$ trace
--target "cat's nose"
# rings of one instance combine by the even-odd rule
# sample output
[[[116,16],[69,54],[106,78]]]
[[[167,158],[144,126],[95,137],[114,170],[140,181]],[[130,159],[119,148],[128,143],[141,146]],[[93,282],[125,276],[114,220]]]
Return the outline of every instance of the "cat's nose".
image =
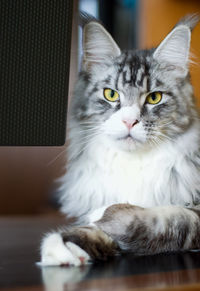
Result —
[[[137,120],[125,119],[121,121],[126,125],[126,127],[129,129],[127,130],[131,130],[131,128],[135,126],[139,121],[136,119]]]

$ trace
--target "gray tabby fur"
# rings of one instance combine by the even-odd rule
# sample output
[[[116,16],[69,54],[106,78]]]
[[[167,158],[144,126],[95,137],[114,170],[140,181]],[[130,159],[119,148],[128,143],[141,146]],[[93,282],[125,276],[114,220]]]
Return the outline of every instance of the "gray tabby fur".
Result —
[[[81,225],[90,223],[90,227],[75,227],[60,232],[64,242],[72,242],[86,250],[90,257],[94,259],[97,247],[106,256],[111,255],[123,251],[132,251],[138,254],[151,254],[166,251],[183,250],[200,247],[199,235],[200,227],[200,215],[198,206],[200,199],[200,126],[199,117],[194,101],[193,89],[190,81],[189,66],[189,52],[191,31],[197,23],[198,17],[189,16],[181,20],[156,49],[147,50],[120,51],[119,47],[101,25],[93,20],[86,23],[83,30],[83,60],[71,105],[68,133],[69,143],[67,173],[63,180],[61,203],[63,212],[70,216],[79,217],[78,223]],[[121,97],[115,102],[109,102],[103,97],[103,88],[110,88],[117,91]],[[148,94],[156,91],[162,92],[163,96],[161,102],[155,105],[146,104],[145,101]],[[124,118],[139,120],[129,133],[123,123]],[[46,241],[42,248],[42,254],[47,244]],[[45,256],[42,255],[42,260],[45,265]],[[102,238],[105,234],[109,235],[106,239]]]
[[[62,210],[69,215],[81,217],[91,212],[97,208],[115,203],[127,202],[147,207],[166,204],[193,205],[199,202],[199,166],[200,162],[199,149],[199,121],[194,102],[193,90],[190,80],[190,76],[187,68],[189,60],[186,61],[185,67],[181,68],[173,63],[167,63],[154,58],[155,49],[149,50],[124,51],[117,56],[111,56],[104,61],[96,59],[88,70],[83,54],[83,64],[77,82],[70,112],[69,126],[68,173],[63,179],[63,187],[64,191],[61,200]],[[163,173],[159,181],[155,181],[157,189],[149,187],[150,194],[140,201],[134,198],[134,193],[128,196],[125,192],[115,196],[114,191],[107,187],[106,182],[100,181],[95,174],[104,177],[104,167],[98,159],[105,159],[104,152],[111,150],[113,154],[121,155],[125,160],[127,154],[131,153],[133,157],[139,154],[147,155],[152,153],[152,163],[159,155],[166,156],[171,152],[171,163]],[[114,127],[104,133],[104,123],[113,115],[124,108],[132,107],[141,102],[141,98],[143,103],[139,107],[139,118],[143,127],[140,134],[144,134],[145,139],[135,140],[135,144],[128,147],[123,141],[117,140],[114,134],[119,129]],[[147,92],[160,91],[165,92],[165,101],[153,106],[144,104],[144,98]],[[103,88],[111,88],[123,93],[123,100],[115,102],[107,102],[103,96]],[[181,21],[179,25],[184,25],[188,31],[198,20],[190,17]],[[180,161],[176,161],[177,153],[180,153]],[[160,161],[166,163],[165,159],[161,156]],[[159,165],[156,174],[161,171]],[[127,163],[127,169],[132,168]],[[130,182],[130,189],[132,186],[134,192],[134,187]],[[150,169],[146,172],[151,174]],[[122,151],[125,150],[124,157]],[[147,180],[147,184],[152,182]],[[111,184],[115,182],[110,180]]]

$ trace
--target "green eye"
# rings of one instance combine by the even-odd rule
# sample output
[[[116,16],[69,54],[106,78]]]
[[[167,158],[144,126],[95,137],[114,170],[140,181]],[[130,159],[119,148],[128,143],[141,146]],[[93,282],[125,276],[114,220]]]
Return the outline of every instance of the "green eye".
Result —
[[[115,90],[114,90],[107,88],[105,88],[104,91],[104,96],[107,100],[112,102],[116,101],[119,97],[118,91],[117,93]]]
[[[146,103],[152,104],[156,104],[160,102],[162,98],[162,93],[160,92],[154,92],[152,93],[151,93],[147,96],[146,101]]]

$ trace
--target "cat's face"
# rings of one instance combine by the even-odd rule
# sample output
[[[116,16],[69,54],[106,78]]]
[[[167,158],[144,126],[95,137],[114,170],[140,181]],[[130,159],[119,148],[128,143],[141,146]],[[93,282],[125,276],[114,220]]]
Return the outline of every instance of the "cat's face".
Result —
[[[80,74],[79,81],[77,86],[73,108],[73,113],[83,130],[85,129],[85,134],[93,138],[100,137],[122,149],[131,151],[137,148],[153,146],[157,146],[163,141],[173,139],[187,129],[192,121],[192,112],[193,108],[192,93],[192,88],[189,81],[187,66],[189,49],[190,35],[190,30],[186,24],[179,25],[170,33],[157,49],[145,51],[131,51],[121,53],[118,47],[104,29],[99,24],[95,29],[95,33],[100,27],[100,35],[101,43],[95,48],[92,32],[92,24],[86,33],[86,56],[84,62],[83,70]],[[99,47],[104,44],[104,50]],[[177,45],[182,47],[177,49]]]

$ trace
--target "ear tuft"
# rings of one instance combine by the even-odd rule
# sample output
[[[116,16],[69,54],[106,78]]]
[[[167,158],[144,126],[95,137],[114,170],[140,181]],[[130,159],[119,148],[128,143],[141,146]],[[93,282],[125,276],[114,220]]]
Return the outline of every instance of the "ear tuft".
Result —
[[[187,70],[188,61],[189,57],[189,53],[191,36],[191,32],[189,28],[185,25],[179,25],[173,29],[161,43],[155,51],[153,55],[154,59],[161,63],[170,64],[176,67],[185,71]]]
[[[193,30],[200,20],[200,16],[197,14],[189,14],[187,15],[180,20],[176,25],[176,27],[180,25],[184,25],[188,27],[191,31]]]
[[[119,48],[111,36],[104,28],[100,23],[92,21],[85,25],[83,31],[83,61],[87,66],[89,65],[90,66],[95,63],[101,63],[107,61],[120,55],[122,53],[121,52]]]
[[[154,52],[153,56],[158,62],[167,64],[172,65],[178,69],[183,73],[186,74],[188,70],[189,56],[190,44],[191,36],[191,32],[200,19],[198,15],[188,15],[180,20],[180,21],[161,43]]]
[[[171,33],[170,32],[164,40],[163,40],[154,53],[154,58],[163,61],[179,65],[184,65],[187,60],[189,52],[190,41],[191,37],[191,33],[188,27],[184,25],[179,25],[173,29]]]

